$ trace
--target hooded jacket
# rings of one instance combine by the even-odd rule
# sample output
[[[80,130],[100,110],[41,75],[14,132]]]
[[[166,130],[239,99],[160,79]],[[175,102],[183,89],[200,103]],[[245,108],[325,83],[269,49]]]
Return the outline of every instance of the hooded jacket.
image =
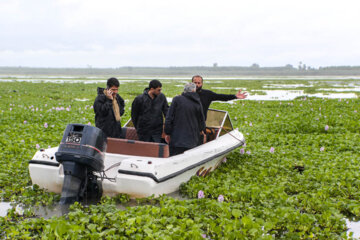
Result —
[[[168,103],[165,95],[161,93],[153,99],[148,95],[149,88],[146,88],[143,93],[135,98],[132,104],[131,117],[134,125],[138,134],[143,135],[162,134],[163,126],[163,119],[166,115],[168,111]]]
[[[105,89],[100,87],[97,89],[98,95],[94,102],[93,106],[95,114],[95,123],[96,127],[100,128],[108,137],[119,138],[121,137],[121,121],[117,122],[114,113],[111,99],[107,98],[104,92]],[[125,105],[124,100],[123,100],[120,95],[116,94],[116,98],[119,108],[121,117],[124,113],[124,109]]]
[[[199,142],[200,132],[205,130],[205,122],[202,105],[198,94],[194,92],[188,92],[174,98],[167,114],[165,122],[165,133],[171,136],[170,142],[170,146],[174,147],[191,148],[196,147]]]

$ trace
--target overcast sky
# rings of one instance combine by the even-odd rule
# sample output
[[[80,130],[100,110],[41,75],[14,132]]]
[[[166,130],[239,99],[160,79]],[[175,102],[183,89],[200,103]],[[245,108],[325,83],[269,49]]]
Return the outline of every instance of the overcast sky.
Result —
[[[300,61],[311,67],[342,65],[360,65],[360,0],[304,0],[300,1],[284,0],[223,0],[219,1],[203,0],[98,0],[0,0],[0,66],[63,67],[89,67],[154,66],[212,66],[214,62],[221,66],[249,66],[256,63],[262,66],[283,66],[287,64],[298,66]]]

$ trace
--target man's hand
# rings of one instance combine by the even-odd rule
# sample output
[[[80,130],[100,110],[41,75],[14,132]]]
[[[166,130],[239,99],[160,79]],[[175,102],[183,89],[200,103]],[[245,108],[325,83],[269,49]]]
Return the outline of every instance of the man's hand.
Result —
[[[165,141],[169,144],[171,139],[170,135],[165,135]]]
[[[200,133],[203,137],[203,144],[205,144],[207,139],[206,138],[206,132],[204,131]]]
[[[242,92],[241,88],[236,94],[237,99],[245,99],[247,96],[247,92]]]
[[[113,92],[109,89],[105,91],[105,93],[106,97],[110,99],[111,100],[113,100]]]

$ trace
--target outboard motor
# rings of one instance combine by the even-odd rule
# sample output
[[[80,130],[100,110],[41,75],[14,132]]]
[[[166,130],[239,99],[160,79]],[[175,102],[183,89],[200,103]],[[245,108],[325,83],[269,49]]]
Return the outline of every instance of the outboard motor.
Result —
[[[70,204],[76,201],[99,199],[102,195],[102,184],[97,182],[97,177],[93,173],[103,171],[104,167],[104,152],[106,151],[107,141],[106,135],[98,128],[87,125],[79,124],[69,124],[67,126],[58,150],[55,154],[56,160],[63,165],[64,173],[64,181],[60,200],[60,204]]]

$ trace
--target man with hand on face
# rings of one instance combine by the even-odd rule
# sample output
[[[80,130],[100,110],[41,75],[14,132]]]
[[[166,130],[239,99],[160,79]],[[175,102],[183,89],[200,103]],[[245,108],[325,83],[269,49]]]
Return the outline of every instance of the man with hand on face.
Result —
[[[124,113],[124,108],[125,104],[123,100],[118,93],[119,81],[115,78],[111,78],[107,80],[107,89],[98,87],[98,95],[96,98],[93,106],[95,114],[95,123],[96,127],[100,128],[108,137],[119,138],[121,137],[121,117]]]
[[[246,92],[242,92],[242,90],[239,90],[235,95],[221,94],[217,94],[209,90],[203,89],[202,90],[203,83],[203,79],[200,75],[196,75],[192,77],[192,82],[196,84],[196,92],[198,93],[203,108],[203,112],[206,120],[207,116],[207,112],[210,105],[212,101],[227,101],[235,99],[244,99],[247,97]]]
[[[149,82],[149,87],[145,89],[143,93],[135,98],[132,104],[132,108],[131,115],[132,121],[136,129],[140,141],[156,142],[160,143],[163,129],[163,119],[166,115],[168,110],[168,103],[165,95],[161,93],[162,87],[161,82],[155,79]]]

